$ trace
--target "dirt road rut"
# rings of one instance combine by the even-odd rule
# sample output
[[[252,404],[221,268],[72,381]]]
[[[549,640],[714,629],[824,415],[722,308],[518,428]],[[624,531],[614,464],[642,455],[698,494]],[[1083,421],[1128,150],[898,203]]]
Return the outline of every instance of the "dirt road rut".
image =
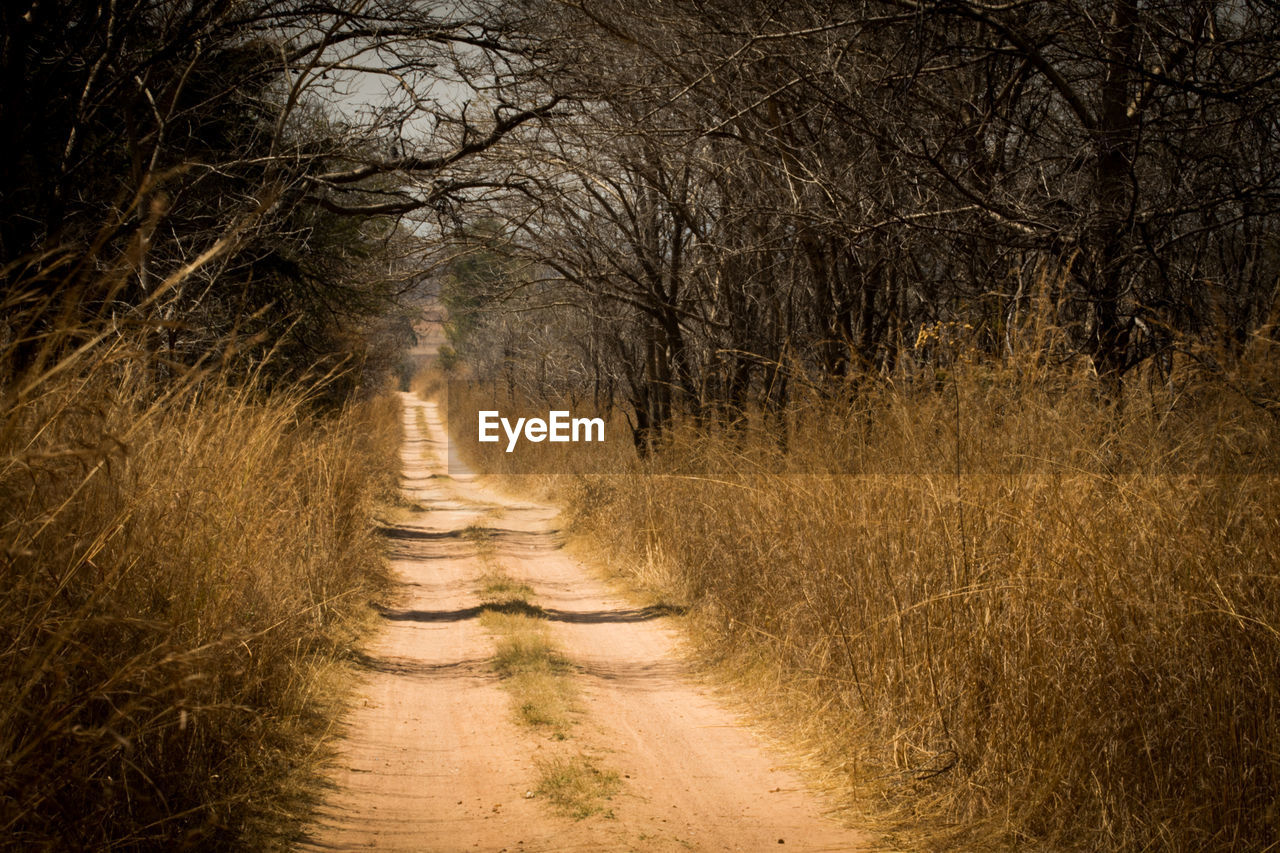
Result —
[[[451,851],[867,850],[867,838],[823,816],[821,804],[773,754],[689,672],[674,631],[661,616],[623,601],[561,551],[552,509],[503,497],[465,476],[449,477],[443,427],[434,405],[404,394],[404,489],[421,510],[390,532],[399,593],[367,655],[361,688],[331,774],[333,786],[303,849]],[[508,575],[531,586],[556,642],[570,661],[577,694],[576,722],[566,743],[516,723],[508,695],[490,666],[495,641],[480,624],[479,578],[484,569],[472,535],[478,525],[486,529],[491,555]],[[559,815],[536,793],[539,759],[567,748],[586,755],[622,780],[603,813],[582,819]]]

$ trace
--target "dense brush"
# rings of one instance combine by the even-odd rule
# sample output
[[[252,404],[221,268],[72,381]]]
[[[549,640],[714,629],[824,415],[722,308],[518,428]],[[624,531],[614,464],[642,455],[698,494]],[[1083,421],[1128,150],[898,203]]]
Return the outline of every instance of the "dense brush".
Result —
[[[1166,376],[1134,372],[1120,398],[1101,393],[1093,376],[1029,357],[1000,364],[967,357],[907,379],[818,394],[787,412],[785,432],[773,416],[730,428],[687,424],[670,435],[661,454],[623,476],[582,475],[563,485],[578,529],[593,534],[622,569],[691,606],[702,644],[738,670],[769,686],[775,711],[794,725],[851,789],[875,791],[907,827],[928,827],[935,844],[1040,843],[1081,850],[1261,850],[1274,843],[1280,797],[1280,491],[1277,487],[1277,429],[1264,351],[1226,377],[1183,362]]]
[[[394,490],[398,427],[395,401],[370,401],[321,418],[312,415],[305,390],[266,392],[256,383],[205,370],[182,373],[144,357],[139,342],[106,335],[86,350],[52,352],[37,369],[7,381],[0,425],[0,679],[6,699],[0,712],[0,837],[21,847],[164,849],[280,846],[296,824],[313,749],[331,720],[333,693],[323,674],[351,640],[384,571],[371,513]]]

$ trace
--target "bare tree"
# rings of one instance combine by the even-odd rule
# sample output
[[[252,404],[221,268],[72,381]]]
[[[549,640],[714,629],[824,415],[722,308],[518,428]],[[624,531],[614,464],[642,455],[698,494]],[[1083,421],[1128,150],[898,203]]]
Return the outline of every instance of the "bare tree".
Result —
[[[274,340],[291,328],[305,362],[307,350],[341,348],[333,332],[320,344],[318,330],[368,316],[416,280],[401,259],[423,226],[403,223],[405,216],[436,217],[502,178],[464,174],[467,162],[499,148],[508,136],[554,109],[556,98],[528,88],[524,77],[537,61],[518,20],[496,6],[473,1],[441,10],[410,0],[379,3],[183,3],[166,0],[84,3],[43,0],[24,10],[5,7],[0,116],[8,128],[0,178],[5,207],[0,223],[0,286],[7,298],[43,302],[45,310],[25,312],[35,325],[12,333],[33,343],[61,318],[126,317],[132,322],[162,323],[171,351],[206,352],[228,333],[261,330]]]
[[[1274,242],[1280,85],[1272,63],[1280,17],[1271,5],[1251,2],[1137,4],[1127,0],[990,4],[888,0],[874,3],[675,3],[656,8],[627,3],[527,4],[543,16],[550,88],[571,98],[573,117],[527,156],[547,167],[510,219],[529,257],[555,271],[586,313],[610,299],[635,313],[629,330],[611,330],[621,373],[637,377],[631,396],[637,419],[666,421],[666,409],[741,411],[750,398],[776,403],[790,375],[846,382],[899,367],[905,356],[930,357],[912,343],[936,324],[973,329],[973,344],[995,355],[1007,349],[1040,281],[1062,282],[1048,303],[1112,394],[1127,370],[1182,337],[1225,332],[1238,341],[1269,320],[1279,271]]]

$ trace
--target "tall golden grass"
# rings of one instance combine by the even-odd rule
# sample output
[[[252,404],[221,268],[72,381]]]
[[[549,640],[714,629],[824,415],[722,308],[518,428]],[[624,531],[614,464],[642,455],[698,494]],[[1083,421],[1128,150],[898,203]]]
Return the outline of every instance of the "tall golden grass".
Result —
[[[789,412],[785,443],[776,427],[680,428],[655,459],[620,476],[586,475],[561,485],[575,526],[592,537],[619,568],[689,607],[702,648],[766,689],[760,696],[822,756],[831,774],[901,827],[928,830],[910,845],[1137,851],[1274,850],[1280,816],[1280,431],[1275,417],[1275,347],[1261,339],[1225,376],[1180,360],[1168,377],[1135,372],[1120,400],[1099,394],[1097,381],[1076,364],[1048,366],[1040,351],[1001,363],[959,357],[944,370],[919,370],[912,379],[820,394]]]
[[[384,572],[373,520],[375,505],[395,493],[399,442],[396,402],[389,398],[368,401],[320,418],[309,408],[307,389],[265,391],[253,378],[160,365],[138,337],[104,330],[61,334],[25,374],[4,376],[0,429],[0,743],[0,836],[11,846],[39,849],[282,848],[305,808],[315,748],[331,721],[336,693],[324,675],[355,636]],[[0,363],[12,364],[14,321]]]

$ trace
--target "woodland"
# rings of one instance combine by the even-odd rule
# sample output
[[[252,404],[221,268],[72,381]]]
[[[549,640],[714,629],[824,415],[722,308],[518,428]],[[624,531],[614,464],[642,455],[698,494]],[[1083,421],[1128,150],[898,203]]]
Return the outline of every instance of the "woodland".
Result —
[[[486,382],[515,407],[572,403],[628,430],[626,453],[554,486],[576,531],[608,543],[623,570],[688,610],[708,654],[771,685],[829,767],[892,826],[929,826],[930,846],[1196,851],[1274,849],[1280,795],[1280,511],[1274,477],[1280,431],[1280,7],[1260,0],[461,0],[38,0],[0,5],[0,685],[15,699],[0,714],[0,835],[17,846],[91,849],[258,848],[289,843],[307,812],[310,753],[342,701],[321,686],[347,653],[385,579],[373,517],[395,498],[399,414],[385,390],[410,385],[424,306],[443,314],[447,340],[433,366],[439,377]]]

